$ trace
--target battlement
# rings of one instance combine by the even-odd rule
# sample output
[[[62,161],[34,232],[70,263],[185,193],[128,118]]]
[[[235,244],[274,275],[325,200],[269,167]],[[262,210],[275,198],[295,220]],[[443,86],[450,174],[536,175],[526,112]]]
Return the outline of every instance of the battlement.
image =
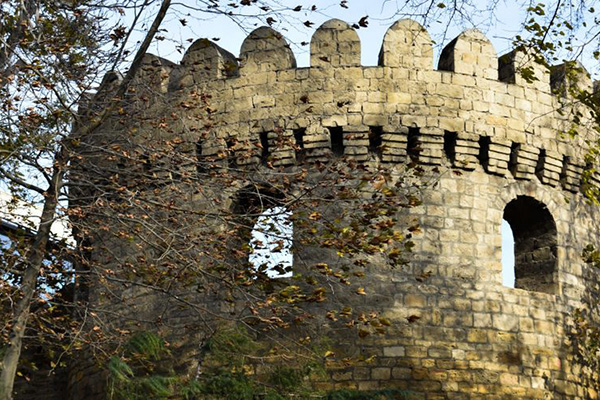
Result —
[[[585,122],[577,124],[578,137],[565,137],[575,128],[570,116],[579,106],[571,104],[564,88],[574,83],[567,81],[564,65],[553,68],[552,73],[536,62],[534,55],[513,51],[499,58],[489,40],[478,30],[466,30],[442,50],[437,71],[433,67],[432,41],[426,30],[415,21],[401,20],[392,25],[384,36],[377,67],[361,67],[359,37],[352,27],[340,20],[330,20],[315,31],[310,44],[310,68],[297,68],[294,54],[281,34],[268,27],[257,28],[244,40],[238,58],[205,38],[193,43],[178,65],[150,54],[136,79],[131,98],[142,102],[145,110],[151,104],[174,107],[184,104],[189,93],[203,92],[211,95],[210,106],[214,130],[208,135],[188,135],[187,139],[198,142],[204,160],[217,161],[225,154],[239,166],[264,164],[266,157],[272,166],[290,166],[299,162],[324,161],[332,156],[343,156],[363,162],[404,163],[410,161],[470,170],[480,167],[489,173],[524,180],[538,179],[541,183],[575,192],[579,189],[587,140],[596,138]],[[594,91],[594,84],[582,67],[576,83],[578,89]],[[520,72],[525,68],[530,79],[524,79]]]

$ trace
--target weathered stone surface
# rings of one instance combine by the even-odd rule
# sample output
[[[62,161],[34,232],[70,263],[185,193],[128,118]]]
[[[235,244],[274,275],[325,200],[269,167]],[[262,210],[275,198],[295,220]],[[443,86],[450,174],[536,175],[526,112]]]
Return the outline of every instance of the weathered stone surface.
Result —
[[[481,77],[489,79],[498,79],[498,64],[496,52],[488,39],[479,31],[475,29],[469,29],[461,34],[444,48],[440,57],[438,68],[441,70],[452,71],[457,73]]]
[[[241,73],[245,75],[253,73],[281,70],[292,68],[296,66],[295,58],[289,46],[281,34],[274,30],[268,27],[260,27],[255,30],[246,38],[241,47],[240,53],[241,65]]]
[[[573,400],[596,396],[581,375],[566,332],[573,310],[598,299],[599,274],[581,260],[582,246],[599,241],[598,210],[587,204],[580,193],[587,141],[598,137],[582,123],[577,138],[564,138],[573,124],[557,97],[548,90],[549,76],[536,68],[537,84],[524,81],[518,76],[519,55],[513,54],[500,62],[500,81],[496,53],[487,39],[478,31],[466,31],[444,48],[438,71],[431,69],[431,41],[426,31],[414,21],[400,20],[386,32],[378,67],[360,67],[360,43],[354,31],[343,21],[331,20],[316,31],[311,44],[311,68],[296,69],[293,54],[281,36],[270,28],[258,28],[242,45],[239,75],[224,73],[220,66],[230,57],[211,43],[195,43],[172,75],[195,77],[183,86],[158,86],[155,96],[165,102],[159,106],[148,106],[144,99],[133,98],[151,121],[173,114],[185,122],[199,115],[195,107],[175,108],[191,99],[182,87],[194,88],[211,95],[211,132],[181,124],[189,141],[200,145],[199,157],[212,157],[215,170],[226,163],[247,172],[250,178],[283,173],[293,176],[300,171],[310,179],[317,179],[320,166],[330,163],[385,169],[393,176],[416,175],[421,185],[421,204],[399,212],[393,217],[420,225],[412,235],[414,246],[410,264],[402,269],[372,262],[365,286],[374,304],[394,324],[385,335],[363,339],[331,337],[341,352],[376,355],[372,363],[330,373],[336,387],[356,387],[362,390],[393,388],[409,391],[418,399],[556,398]],[[503,217],[511,224],[516,239],[517,289],[502,286],[501,225]],[[295,243],[295,266],[320,259],[327,249],[309,249]],[[159,298],[145,301],[137,317],[153,320]],[[233,182],[214,207],[229,207],[238,182]],[[265,165],[259,150],[268,146],[273,166]],[[72,387],[85,387],[85,376],[74,375]],[[148,122],[148,137],[164,135]],[[302,149],[292,143],[295,137],[302,137]],[[177,321],[194,321],[194,316],[179,316]],[[160,74],[172,67],[159,65]],[[560,82],[559,68],[552,82]],[[105,135],[114,132],[106,126]]]
[[[432,69],[433,61],[433,56],[432,41],[427,31],[421,25],[414,21],[409,19],[404,19],[398,21],[391,26],[385,34],[379,57],[379,66],[394,67],[417,68],[426,70]]]
[[[317,29],[313,35],[310,46],[311,52],[311,67],[360,66],[361,54],[361,44],[358,35],[353,28],[345,22],[337,19],[333,19],[326,22]]]

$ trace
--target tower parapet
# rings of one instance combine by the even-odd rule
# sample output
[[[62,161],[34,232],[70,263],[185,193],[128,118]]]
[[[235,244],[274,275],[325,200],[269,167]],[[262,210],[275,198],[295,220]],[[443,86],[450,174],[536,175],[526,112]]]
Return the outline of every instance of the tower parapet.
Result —
[[[317,29],[311,41],[311,68],[296,68],[294,55],[282,35],[270,28],[260,28],[251,33],[242,45],[239,62],[233,55],[206,39],[195,41],[177,67],[152,55],[138,80],[141,92],[150,90],[155,96],[178,98],[191,90],[200,89],[212,94],[216,119],[223,115],[229,126],[224,137],[203,138],[210,148],[224,147],[226,139],[235,137],[238,143],[252,147],[259,131],[277,126],[287,138],[295,127],[306,129],[304,140],[307,159],[324,160],[330,148],[329,127],[344,127],[344,154],[360,161],[368,161],[368,130],[372,126],[382,127],[382,162],[403,163],[407,160],[408,129],[419,129],[414,139],[419,141],[421,161],[434,165],[442,164],[445,132],[456,134],[454,138],[453,167],[471,170],[485,159],[483,167],[489,173],[503,175],[511,174],[517,179],[540,179],[544,184],[559,186],[568,191],[577,191],[585,164],[580,150],[593,133],[583,125],[578,128],[580,136],[574,139],[565,136],[573,127],[559,96],[551,89],[566,86],[565,66],[553,68],[552,77],[536,60],[536,56],[514,51],[498,58],[492,45],[482,33],[476,30],[465,31],[445,47],[440,58],[438,70],[432,68],[432,43],[427,31],[413,20],[400,20],[390,27],[384,38],[377,67],[360,67],[360,41],[354,29],[343,21],[330,20]],[[273,154],[275,166],[294,165],[293,142]],[[576,83],[583,89],[593,89],[589,76],[581,66],[581,78]],[[531,77],[525,80],[519,71],[529,69]],[[248,118],[257,123],[247,128]],[[249,158],[246,162],[258,162],[258,158]]]

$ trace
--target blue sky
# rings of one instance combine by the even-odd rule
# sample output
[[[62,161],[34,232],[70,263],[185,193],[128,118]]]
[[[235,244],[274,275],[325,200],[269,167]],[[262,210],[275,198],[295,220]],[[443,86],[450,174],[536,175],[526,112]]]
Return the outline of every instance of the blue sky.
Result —
[[[309,43],[311,36],[315,29],[328,19],[337,18],[352,23],[368,15],[368,27],[359,29],[358,33],[362,43],[362,65],[376,65],[379,52],[385,31],[401,16],[396,16],[396,1],[380,1],[348,0],[346,4],[348,8],[341,7],[339,1],[320,0],[314,1],[299,0],[291,2],[287,0],[281,3],[293,6],[297,4],[304,6],[302,11],[276,16],[272,27],[283,34],[291,45],[300,67],[309,66],[309,46],[301,43]],[[205,38],[216,39],[217,44],[238,56],[241,44],[249,32],[261,24],[249,17],[241,24],[225,17],[206,16],[186,9],[170,17],[165,26],[168,31],[165,36],[172,37],[185,48],[189,39]],[[436,56],[444,45],[465,29],[475,26],[484,32],[493,43],[499,56],[511,50],[511,39],[519,32],[522,12],[509,2],[499,4],[496,15],[497,19],[491,18],[489,13],[483,13],[478,17],[474,12],[472,24],[449,25],[444,21],[433,21],[428,29],[433,39],[439,42],[436,47]],[[160,56],[176,61],[180,59],[182,49],[176,50],[174,44],[163,41],[155,44],[151,51]],[[302,24],[308,20],[314,24],[309,29]],[[313,3],[317,7],[315,12],[308,10]],[[181,20],[185,20],[185,26],[182,26]],[[445,39],[443,33],[448,28]]]

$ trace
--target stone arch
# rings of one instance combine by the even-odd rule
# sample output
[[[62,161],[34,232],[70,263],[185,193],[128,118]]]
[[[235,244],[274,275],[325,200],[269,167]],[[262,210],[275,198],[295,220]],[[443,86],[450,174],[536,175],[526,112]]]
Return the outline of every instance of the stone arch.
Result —
[[[530,196],[520,195],[507,204],[504,210],[503,217],[509,224],[513,232],[515,244],[515,287],[522,289],[553,294],[557,292],[557,229],[555,220],[545,204]]]
[[[237,191],[233,198],[232,211],[237,215],[245,214],[254,215],[258,214],[269,208],[280,205],[284,199],[284,194],[276,188],[267,183],[258,182],[247,185]]]

